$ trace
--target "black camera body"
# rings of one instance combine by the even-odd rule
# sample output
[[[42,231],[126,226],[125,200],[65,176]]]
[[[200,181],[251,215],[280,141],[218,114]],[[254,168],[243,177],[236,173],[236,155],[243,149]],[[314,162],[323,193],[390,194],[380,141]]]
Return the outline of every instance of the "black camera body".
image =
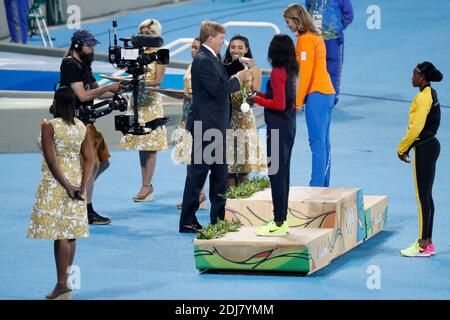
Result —
[[[109,62],[118,68],[127,70],[128,73],[132,74],[136,72],[142,75],[145,71],[144,67],[155,60],[159,64],[169,64],[169,49],[160,49],[155,52],[148,54],[145,53],[144,47],[159,47],[163,45],[163,40],[161,37],[157,37],[142,35],[135,35],[130,38],[119,38],[120,41],[124,42],[123,47],[117,46],[116,39],[114,45],[109,47]],[[130,40],[132,45],[129,45]]]
[[[130,83],[133,93],[133,115],[119,115],[115,117],[115,130],[122,132],[124,134],[143,135],[149,133],[151,129],[156,129],[156,127],[165,125],[169,119],[167,118],[159,118],[147,123],[143,126],[139,124],[138,117],[138,112],[139,76],[145,73],[145,67],[149,64],[155,61],[159,64],[169,65],[170,58],[168,49],[159,49],[155,52],[149,53],[145,53],[145,48],[160,48],[163,44],[163,38],[158,36],[151,36],[139,34],[135,35],[130,38],[120,38],[119,40],[123,42],[123,46],[118,46],[117,41],[117,21],[113,21],[114,35],[114,45],[109,47],[109,62],[119,69],[125,70],[128,74],[132,76]]]
[[[141,135],[146,134],[155,129],[166,124],[170,120],[167,118],[158,118],[141,126],[138,121],[138,108],[139,76],[145,73],[145,66],[155,61],[159,64],[169,65],[169,49],[160,49],[155,52],[147,54],[144,48],[151,47],[157,48],[162,46],[164,41],[162,37],[142,35],[142,34],[135,35],[130,38],[120,38],[124,43],[123,47],[117,46],[117,33],[116,35],[117,22],[113,20],[114,34],[114,46],[109,45],[109,62],[119,69],[123,69],[133,77],[129,85],[133,90],[133,115],[119,115],[115,117],[115,129],[125,134],[130,133],[136,135]],[[105,100],[96,104],[85,104],[81,103],[76,107],[75,116],[80,119],[83,123],[93,123],[96,119],[111,113],[114,109],[122,112],[126,111],[128,107],[128,101],[120,95],[115,94],[113,98],[109,100]],[[56,117],[57,115],[53,104],[48,111]]]

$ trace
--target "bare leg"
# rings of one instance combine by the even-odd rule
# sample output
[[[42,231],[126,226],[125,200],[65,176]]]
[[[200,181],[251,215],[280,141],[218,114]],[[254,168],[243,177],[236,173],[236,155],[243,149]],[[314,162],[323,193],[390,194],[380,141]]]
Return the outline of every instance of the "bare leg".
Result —
[[[94,188],[94,183],[96,179],[99,169],[100,166],[98,165],[94,165],[92,173],[87,181],[86,186],[86,198],[87,204],[88,204],[92,203],[92,199]]]
[[[202,188],[200,193],[199,196],[199,204],[200,204],[199,208],[201,209],[205,207],[206,206],[206,202],[207,200],[206,195],[204,191],[204,188]],[[183,203],[182,201],[178,203],[177,206],[178,209],[182,209]]]
[[[101,162],[95,178],[96,179],[105,171],[109,168],[110,164],[109,160],[105,160]]]
[[[57,283],[53,291],[45,297],[52,300],[61,294],[71,290],[67,286],[68,275],[67,272],[68,267],[71,265],[71,259],[73,262],[72,251],[72,245],[69,243],[74,240],[54,240],[54,253],[56,265],[57,273]]]
[[[229,174],[228,177],[228,188],[233,187],[237,185],[237,175],[233,173],[234,174]]]
[[[92,199],[94,190],[94,185],[97,178],[108,168],[110,164],[108,160],[105,160],[98,165],[94,165],[92,173],[89,178],[86,185],[86,198],[87,204],[88,204],[92,203]]]
[[[201,191],[199,195],[199,199],[200,207],[202,207],[202,203],[206,201],[206,195],[204,191],[204,186],[201,190]],[[177,206],[178,209],[182,209],[182,205],[183,205],[182,201],[178,203]],[[203,204],[203,208],[205,205],[206,204]]]
[[[426,239],[419,239],[419,244],[420,248],[425,249],[428,245],[428,240]]]
[[[142,185],[140,190],[136,197],[144,196],[150,190],[151,186],[152,177],[153,177],[156,165],[157,155],[157,151],[139,151],[140,163],[141,167],[142,179]]]
[[[240,184],[246,181],[248,181],[248,173],[239,173],[241,174],[237,174],[237,184]]]
[[[71,249],[70,255],[69,266],[72,266],[74,259],[76,248],[76,241],[75,239],[74,239],[69,240],[70,251]]]
[[[109,161],[104,159],[99,165],[95,165],[86,185],[86,196],[87,208],[88,218],[89,224],[101,225],[105,225],[111,223],[111,219],[102,216],[97,213],[94,209],[92,203],[93,199],[93,195],[95,182],[100,175],[109,167]]]

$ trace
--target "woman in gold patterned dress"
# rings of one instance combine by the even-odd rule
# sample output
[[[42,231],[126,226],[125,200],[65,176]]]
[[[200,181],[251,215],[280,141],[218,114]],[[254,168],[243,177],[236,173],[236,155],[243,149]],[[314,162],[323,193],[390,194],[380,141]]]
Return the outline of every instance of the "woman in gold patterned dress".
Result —
[[[157,156],[157,151],[163,151],[167,150],[166,126],[162,126],[144,135],[136,135],[128,134],[122,137],[120,144],[120,149],[131,150],[139,150],[140,163],[142,176],[142,185],[140,191],[133,197],[133,201],[138,202],[142,202],[151,201],[153,197],[153,187],[151,183],[155,169]],[[138,97],[139,121],[141,125],[155,119],[164,117],[162,99],[160,93],[154,91],[149,88],[159,86],[163,81],[164,75],[167,65],[161,65],[154,61],[146,66],[145,80],[140,83],[140,88]],[[148,19],[139,24],[139,30],[141,34],[153,36],[161,36],[161,24],[155,19]],[[159,48],[147,48],[144,53],[152,53]],[[133,107],[131,104],[128,113],[133,113]]]
[[[186,130],[186,121],[191,109],[192,97],[192,93],[185,95],[183,99],[183,106],[182,117],[179,126],[173,133],[172,140],[176,142],[172,154],[172,161],[177,164],[185,164],[187,165],[191,163],[192,137],[191,133]],[[183,90],[188,92],[192,92],[191,79],[191,63],[187,68],[186,72],[183,78],[184,85]],[[196,37],[192,42],[191,51],[191,57],[194,58],[201,45],[200,38]],[[203,189],[200,193],[199,206],[200,209],[205,208],[207,199]],[[182,201],[176,205],[178,209],[182,209]]]
[[[42,173],[31,215],[27,236],[33,239],[41,239],[54,240],[54,251],[57,270],[57,283],[52,292],[46,295],[46,299],[71,299],[71,289],[67,285],[68,275],[68,268],[72,265],[76,247],[76,238],[87,237],[88,233],[87,206],[84,197],[87,180],[93,168],[94,158],[86,133],[86,127],[81,121],[74,117],[75,93],[68,87],[62,87],[56,91],[54,103],[55,109],[55,118],[42,124],[41,137],[44,160],[42,164]],[[82,167],[80,161],[80,152],[84,160]]]
[[[177,129],[174,133],[173,139],[175,143],[174,148],[172,154],[172,159],[174,163],[179,164],[191,164],[192,135],[186,130],[186,121],[188,116],[191,109],[192,97],[192,93],[185,95],[183,99],[183,105],[182,116],[179,125]],[[186,72],[183,77],[183,90],[188,92],[192,92],[191,79],[191,63],[187,68]],[[199,38],[195,38],[192,43],[191,50],[191,57],[194,58],[197,52],[201,45]]]
[[[232,108],[230,126],[227,137],[228,184],[230,188],[246,180],[250,172],[263,172],[267,170],[266,157],[258,136],[256,125],[256,120],[252,109],[245,113],[241,111],[241,107],[243,95],[243,90],[231,94],[231,98]],[[252,55],[248,39],[241,35],[235,35],[230,41],[229,45],[226,52],[224,63],[228,64],[243,57],[252,59]],[[260,90],[262,75],[261,69],[253,65],[251,67],[251,75],[241,86],[242,89],[245,84],[247,93],[256,92]]]

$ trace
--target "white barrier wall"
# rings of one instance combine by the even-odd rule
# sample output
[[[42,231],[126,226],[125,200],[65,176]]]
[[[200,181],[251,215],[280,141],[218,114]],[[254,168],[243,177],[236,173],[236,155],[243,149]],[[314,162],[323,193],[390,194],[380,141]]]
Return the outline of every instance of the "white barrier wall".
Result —
[[[170,4],[177,3],[184,0],[130,0],[126,1],[122,0],[67,0],[67,6],[76,5],[80,7],[82,19],[88,19],[108,15],[123,10],[130,10],[144,8],[164,4]],[[9,31],[7,25],[6,15],[3,0],[0,3],[0,39],[7,38],[9,35]],[[45,9],[45,6],[41,7]]]
[[[90,0],[67,0],[67,5],[78,5],[81,9],[82,18],[85,19],[107,15],[122,10],[130,10],[144,8],[162,4],[178,3],[181,0],[130,0],[126,1],[122,0],[98,0],[94,1]]]
[[[9,36],[9,31],[8,29],[6,16],[5,9],[3,1],[1,1],[0,6],[0,39],[4,38]]]

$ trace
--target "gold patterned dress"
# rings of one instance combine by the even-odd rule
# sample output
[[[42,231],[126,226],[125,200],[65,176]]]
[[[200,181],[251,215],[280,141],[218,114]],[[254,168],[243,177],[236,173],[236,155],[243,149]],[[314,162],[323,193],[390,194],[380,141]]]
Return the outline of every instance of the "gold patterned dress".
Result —
[[[35,200],[33,207],[27,235],[29,238],[53,240],[68,239],[74,239],[88,236],[88,226],[86,201],[77,200],[71,199],[62,185],[54,178],[49,169],[45,160],[43,160],[41,169],[42,173]],[[53,127],[54,131],[54,141],[56,156],[56,160],[59,168],[66,178],[72,185],[80,186],[82,177],[82,171],[80,161],[80,152],[81,146],[86,134],[86,127],[81,121],[75,118],[75,125],[69,125],[60,118],[56,118],[49,121]]]
[[[178,127],[173,133],[172,139],[175,143],[172,153],[172,159],[173,163],[178,164],[190,164],[191,160],[192,141],[193,141],[191,133],[185,129],[186,127],[186,123],[191,107],[191,102],[186,96],[183,100],[183,113]],[[191,80],[191,65],[189,65],[185,74],[183,78],[184,82],[184,91],[192,91]]]
[[[231,94],[232,108],[230,126],[230,130],[227,131],[227,160],[229,173],[240,173],[263,172],[267,171],[267,161],[265,152],[259,138],[256,125],[256,120],[252,109],[245,113],[241,112],[242,96],[242,91],[243,85],[241,85],[241,91],[236,92]],[[251,75],[245,82],[247,92],[251,92],[253,78]]]
[[[162,126],[144,135],[136,135],[128,134],[123,136],[120,142],[119,148],[127,150],[158,151],[164,151],[168,149],[166,133],[166,127]],[[138,115],[140,124],[143,125],[147,122],[151,121],[155,119],[164,117],[164,114],[161,94],[145,87],[143,82],[141,82],[138,97],[138,104],[139,108]],[[145,81],[151,81],[156,79],[156,68],[157,62],[155,61],[146,66]],[[133,114],[133,106],[131,102],[127,114]],[[151,53],[157,49],[153,48],[145,51],[145,53]]]

